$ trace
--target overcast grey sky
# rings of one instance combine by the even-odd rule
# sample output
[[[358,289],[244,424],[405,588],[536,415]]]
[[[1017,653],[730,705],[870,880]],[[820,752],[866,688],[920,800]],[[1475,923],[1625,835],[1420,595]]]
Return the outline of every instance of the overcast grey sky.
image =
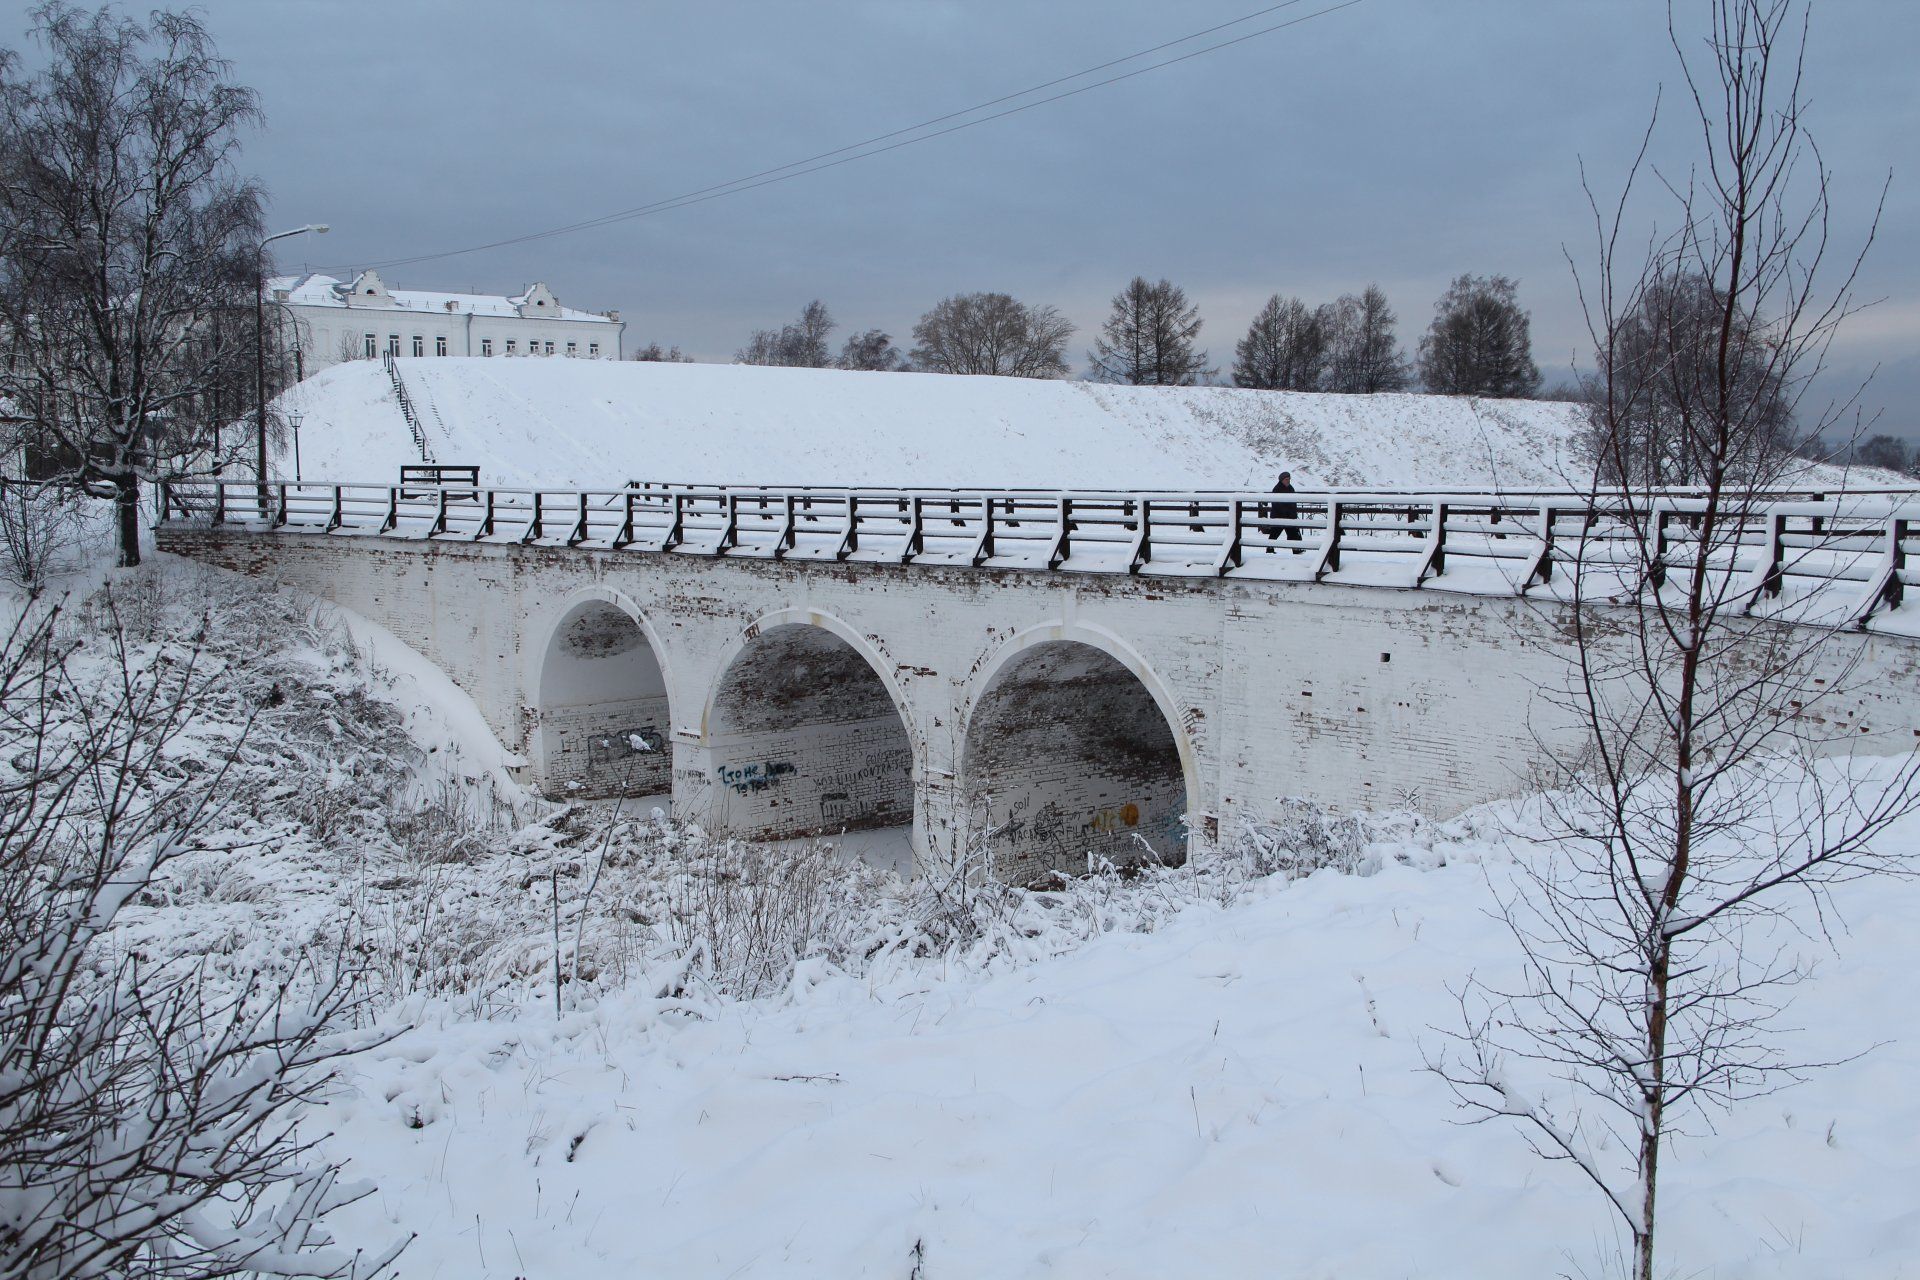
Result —
[[[1681,169],[1697,140],[1679,110],[1663,0],[1363,0],[1353,7],[1222,51],[944,138],[713,202],[564,237],[389,270],[390,285],[504,292],[543,278],[571,305],[623,311],[630,345],[657,339],[715,361],[820,296],[848,331],[879,325],[904,340],[919,313],[949,292],[994,288],[1059,307],[1078,324],[1078,362],[1116,289],[1136,272],[1180,282],[1203,309],[1204,341],[1223,370],[1254,309],[1275,290],[1321,301],[1376,280],[1387,290],[1410,348],[1449,278],[1462,271],[1513,275],[1533,315],[1536,358],[1552,381],[1589,352],[1562,246],[1585,266],[1593,250],[1578,164],[1608,193],[1616,188],[1662,83],[1671,91],[1657,155]],[[1263,0],[825,0],[691,4],[621,0],[203,0],[204,14],[241,80],[259,89],[269,119],[245,157],[271,193],[274,228],[326,220],[333,233],[281,244],[282,265],[339,268],[454,248],[616,211],[788,162],[1109,60],[1261,8]],[[1810,123],[1834,173],[1840,243],[1854,245],[1889,170],[1894,184],[1859,294],[1886,300],[1854,322],[1835,355],[1847,375],[1883,366],[1872,396],[1890,428],[1920,437],[1920,76],[1920,4],[1910,0],[1817,0],[1809,71]],[[1681,22],[1703,28],[1705,0],[1676,0]],[[1211,37],[1223,38],[1328,4],[1307,0],[1298,9]]]

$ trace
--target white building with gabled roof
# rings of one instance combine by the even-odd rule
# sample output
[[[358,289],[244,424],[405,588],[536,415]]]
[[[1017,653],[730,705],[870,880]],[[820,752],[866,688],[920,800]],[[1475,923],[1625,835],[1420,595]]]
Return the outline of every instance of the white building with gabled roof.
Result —
[[[347,359],[375,359],[387,354],[403,359],[463,356],[512,358],[545,357],[620,360],[625,326],[617,311],[602,313],[565,307],[546,284],[538,282],[511,296],[394,289],[375,270],[365,270],[347,282],[320,273],[269,279],[267,300],[288,331],[289,347],[297,352],[298,376],[303,378]]]

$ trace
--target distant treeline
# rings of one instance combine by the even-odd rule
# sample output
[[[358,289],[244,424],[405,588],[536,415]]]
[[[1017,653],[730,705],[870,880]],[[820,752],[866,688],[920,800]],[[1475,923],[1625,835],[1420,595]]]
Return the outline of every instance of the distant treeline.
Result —
[[[1411,359],[1395,338],[1396,315],[1378,284],[1316,306],[1277,293],[1270,297],[1238,342],[1229,372],[1233,385],[1258,389],[1364,393],[1421,389],[1440,394],[1522,398],[1539,392],[1540,375],[1531,355],[1528,313],[1519,305],[1515,283],[1504,276],[1461,275],[1436,303],[1434,318]],[[1068,374],[1068,345],[1076,328],[1053,306],[1027,304],[1003,292],[954,294],[934,305],[914,324],[911,348],[903,353],[891,334],[875,327],[850,335],[836,350],[829,340],[839,325],[823,301],[807,303],[796,321],[777,328],[756,330],[733,357],[740,364],[876,371],[915,371],[1049,378]],[[1198,340],[1204,321],[1181,287],[1167,280],[1135,277],[1113,298],[1110,312],[1086,355],[1091,379],[1118,384],[1178,386],[1212,382],[1218,373]],[[656,342],[634,351],[633,360],[681,361],[689,358]]]

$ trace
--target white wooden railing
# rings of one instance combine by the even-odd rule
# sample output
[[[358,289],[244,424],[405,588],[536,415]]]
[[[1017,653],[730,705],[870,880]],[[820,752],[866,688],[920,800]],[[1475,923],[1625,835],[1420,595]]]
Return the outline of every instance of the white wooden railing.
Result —
[[[173,481],[160,485],[161,528],[228,526],[248,530],[532,544],[657,553],[1181,576],[1239,576],[1481,591],[1564,591],[1574,566],[1639,582],[1691,561],[1706,503],[1685,491],[1658,493],[1335,491],[1289,494],[1182,492],[785,488],[639,484],[608,490],[503,489],[468,484]],[[1920,546],[1920,492],[1890,491],[1829,496],[1784,490],[1721,521],[1712,541],[1718,570],[1750,592],[1747,607],[1822,594],[1821,621],[1856,625],[1901,603],[1905,588],[1920,581],[1907,564]]]

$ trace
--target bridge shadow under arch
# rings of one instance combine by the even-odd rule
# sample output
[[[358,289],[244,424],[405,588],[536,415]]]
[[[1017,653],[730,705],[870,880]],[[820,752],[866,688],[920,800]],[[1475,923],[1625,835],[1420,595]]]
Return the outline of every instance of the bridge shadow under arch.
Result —
[[[534,699],[539,714],[533,744],[541,785],[553,797],[579,799],[665,795],[670,791],[673,759],[667,684],[659,653],[637,608],[611,593],[593,592],[566,606],[552,629],[542,657]]]
[[[713,775],[711,824],[731,834],[748,838],[779,839],[908,826],[914,821],[914,741],[898,694],[877,658],[851,628],[820,616],[781,614],[755,624],[726,663],[713,689],[703,727]]]
[[[1170,717],[1171,704],[1162,690],[1134,670],[1131,654],[1113,652],[1099,636],[1077,638],[1051,628],[1053,634],[1030,635],[1011,644],[987,671],[967,723],[960,774],[970,837],[988,844],[995,874],[1015,883],[1030,883],[1057,874],[1082,874],[1102,860],[1124,868],[1155,860],[1177,865],[1186,857],[1192,751]]]

